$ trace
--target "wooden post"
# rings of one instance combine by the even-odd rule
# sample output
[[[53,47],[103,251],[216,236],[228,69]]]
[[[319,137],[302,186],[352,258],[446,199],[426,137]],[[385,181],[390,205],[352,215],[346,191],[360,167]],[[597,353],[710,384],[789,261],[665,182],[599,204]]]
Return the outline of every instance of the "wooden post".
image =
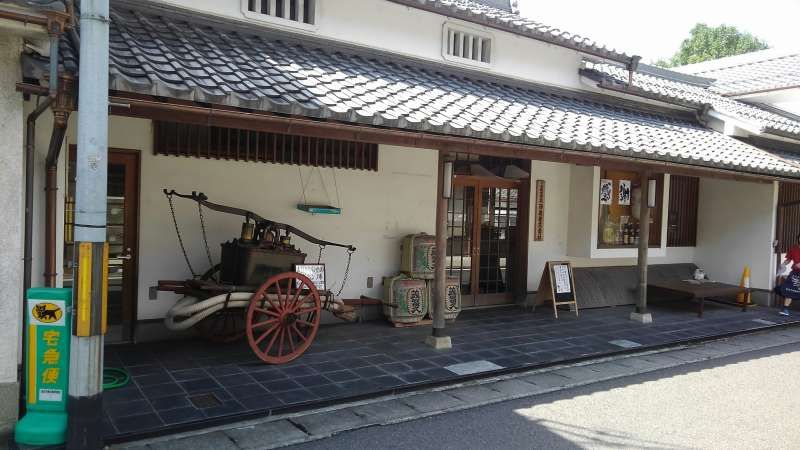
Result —
[[[440,149],[438,157],[437,172],[436,213],[436,249],[433,297],[430,301],[431,314],[433,326],[432,335],[427,338],[426,343],[438,349],[451,348],[451,342],[450,337],[445,335],[445,320],[444,316],[446,296],[446,255],[447,233],[447,215],[448,199],[444,197],[445,175],[445,161],[446,153]]]
[[[648,255],[650,231],[650,210],[648,202],[649,196],[649,182],[650,174],[649,170],[644,170],[640,173],[641,187],[641,195],[639,216],[640,238],[638,252],[639,286],[636,307],[636,313],[640,316],[648,315],[647,310],[647,286],[648,264]]]

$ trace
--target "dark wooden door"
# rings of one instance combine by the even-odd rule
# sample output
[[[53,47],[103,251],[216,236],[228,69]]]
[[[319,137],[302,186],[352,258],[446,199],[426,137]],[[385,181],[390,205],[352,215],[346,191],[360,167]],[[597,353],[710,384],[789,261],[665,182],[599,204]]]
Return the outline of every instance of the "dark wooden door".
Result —
[[[109,245],[108,296],[108,330],[105,342],[126,342],[132,340],[136,317],[138,258],[138,221],[140,168],[138,151],[109,149],[107,192],[107,240]],[[65,203],[64,260],[64,287],[72,287],[72,273],[74,240],[75,170],[75,147],[70,150],[67,193]]]
[[[521,288],[524,292],[524,276],[520,275],[525,265],[522,261],[527,258],[527,248],[520,232],[527,222],[521,216],[527,214],[527,208],[523,206],[525,182],[504,179],[467,176],[455,176],[453,193],[448,203],[448,231],[447,270],[448,276],[460,279],[463,307],[472,307],[496,305],[513,303]]]

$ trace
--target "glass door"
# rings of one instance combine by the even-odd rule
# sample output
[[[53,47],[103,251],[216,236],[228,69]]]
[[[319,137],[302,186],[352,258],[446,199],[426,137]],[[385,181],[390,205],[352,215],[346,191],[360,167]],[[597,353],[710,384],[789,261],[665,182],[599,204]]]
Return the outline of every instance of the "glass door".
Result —
[[[514,277],[518,258],[518,226],[520,182],[501,179],[457,176],[454,183],[453,193],[448,203],[448,215],[447,272],[449,277],[459,278],[461,287],[463,307],[495,305],[513,303],[515,283]]]
[[[107,240],[109,245],[108,292],[108,306],[106,342],[122,342],[131,340],[135,321],[137,261],[136,257],[138,240],[138,196],[139,174],[138,153],[109,150],[107,197]],[[70,150],[67,190],[65,202],[63,286],[73,287],[74,228],[75,206],[75,148]]]

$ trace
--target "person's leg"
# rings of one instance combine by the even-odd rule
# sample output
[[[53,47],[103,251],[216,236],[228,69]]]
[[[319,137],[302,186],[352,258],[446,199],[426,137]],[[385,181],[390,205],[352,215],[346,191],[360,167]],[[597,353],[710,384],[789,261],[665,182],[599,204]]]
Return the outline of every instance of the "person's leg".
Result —
[[[784,304],[783,308],[780,312],[779,314],[786,316],[790,315],[789,311],[789,307],[792,303],[792,299],[788,297],[784,297]]]

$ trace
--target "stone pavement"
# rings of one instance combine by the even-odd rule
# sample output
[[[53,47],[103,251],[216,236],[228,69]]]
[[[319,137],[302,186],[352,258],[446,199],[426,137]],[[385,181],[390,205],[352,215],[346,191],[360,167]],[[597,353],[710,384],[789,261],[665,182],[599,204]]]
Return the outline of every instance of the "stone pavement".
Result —
[[[508,400],[538,395],[593,383],[624,377],[800,342],[800,327],[789,327],[713,341],[701,344],[595,360],[573,365],[567,365],[481,380],[401,395],[391,396],[300,413],[273,417],[148,440],[116,445],[111,449],[141,450],[152,449],[201,450],[205,449],[226,450],[271,449],[325,438],[344,431],[377,425],[386,425],[476,407]]]
[[[695,317],[695,304],[688,302],[668,302],[650,307],[658,319],[656,323],[644,325],[628,319],[632,306],[583,310],[579,320],[572,314],[556,319],[548,309],[523,314],[515,307],[463,311],[456,322],[448,325],[447,332],[454,342],[451,350],[434,350],[423,343],[430,334],[430,327],[393,328],[384,320],[321,327],[313,346],[300,359],[278,366],[266,365],[255,356],[244,341],[216,344],[194,339],[127,345],[110,345],[105,348],[105,366],[124,369],[132,375],[129,385],[104,392],[102,427],[107,442],[125,442],[216,425],[310,410],[349,402],[464,382],[479,372],[483,378],[619,354],[678,345],[800,322],[799,317],[779,317],[774,309],[759,307],[743,312],[727,305],[709,305],[703,318]]]

